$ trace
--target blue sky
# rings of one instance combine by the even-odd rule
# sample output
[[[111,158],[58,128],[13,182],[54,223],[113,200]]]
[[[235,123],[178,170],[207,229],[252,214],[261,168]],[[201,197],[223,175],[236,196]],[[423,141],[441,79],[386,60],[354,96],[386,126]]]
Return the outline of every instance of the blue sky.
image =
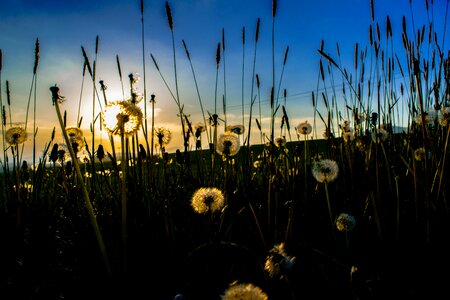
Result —
[[[57,83],[67,100],[61,107],[68,113],[68,126],[75,126],[79,101],[81,101],[83,120],[82,127],[88,140],[92,111],[93,83],[88,76],[82,77],[83,60],[81,45],[85,48],[92,64],[94,59],[95,39],[99,37],[96,85],[100,79],[106,83],[108,101],[120,100],[122,93],[117,69],[116,54],[120,58],[126,97],[129,86],[127,79],[129,73],[140,73],[138,88],[143,93],[143,61],[142,56],[140,0],[55,1],[1,0],[0,5],[0,46],[3,56],[3,67],[1,76],[2,100],[5,104],[5,80],[9,81],[12,98],[12,121],[18,123],[24,122],[32,77],[35,41],[40,40],[40,62],[37,75],[37,112],[38,140],[41,146],[48,141],[53,125],[59,130],[50,97],[49,87]],[[205,110],[214,111],[216,68],[215,58],[217,45],[222,39],[222,29],[225,33],[225,64],[220,65],[218,83],[218,101],[220,108],[222,96],[226,91],[228,121],[237,123],[241,122],[242,82],[242,64],[244,59],[244,112],[248,115],[251,89],[256,19],[261,19],[260,36],[257,48],[256,73],[260,76],[263,113],[267,118],[272,77],[272,0],[266,0],[179,0],[169,1],[173,17],[180,99],[193,123],[201,121],[200,109],[191,70],[182,46],[183,39],[189,48]],[[317,51],[323,39],[326,52],[336,58],[336,43],[339,43],[342,65],[352,67],[355,42],[362,47],[368,46],[368,28],[371,23],[370,0],[281,1],[278,4],[275,26],[275,62],[276,86],[280,78],[285,50],[290,47],[280,90],[287,90],[286,106],[292,127],[302,121],[312,119],[311,92],[317,89],[320,57]],[[183,148],[177,133],[181,131],[175,104],[151,60],[150,53],[156,58],[162,73],[171,87],[175,89],[174,80],[172,42],[165,11],[165,1],[146,0],[144,4],[146,94],[156,94],[155,125],[172,128],[175,137],[168,150]],[[399,50],[399,56],[404,56],[401,44],[401,20],[404,15],[411,31],[413,21],[416,28],[428,23],[430,16],[441,40],[445,26],[447,0],[430,0],[430,12],[425,10],[425,1],[410,0],[374,0],[375,20],[384,34],[386,15],[391,19],[395,45]],[[246,42],[243,50],[242,41],[242,29],[245,27]],[[443,49],[448,50],[448,38]]]

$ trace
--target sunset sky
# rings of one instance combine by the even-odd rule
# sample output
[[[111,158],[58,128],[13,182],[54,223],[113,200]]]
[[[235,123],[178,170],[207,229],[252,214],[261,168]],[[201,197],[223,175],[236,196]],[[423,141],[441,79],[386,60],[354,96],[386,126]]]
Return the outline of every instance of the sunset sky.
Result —
[[[88,142],[90,138],[89,125],[92,121],[93,93],[92,79],[87,75],[83,78],[83,58],[81,47],[85,49],[91,63],[95,60],[95,42],[98,35],[99,43],[95,84],[99,88],[98,80],[103,80],[108,88],[106,92],[109,101],[122,100],[122,86],[119,78],[116,56],[120,59],[125,97],[129,96],[128,73],[139,73],[138,91],[144,92],[144,76],[140,0],[64,0],[1,0],[0,5],[0,48],[2,52],[1,89],[2,103],[6,105],[6,80],[10,83],[12,116],[7,115],[13,122],[23,126],[32,82],[36,38],[40,44],[40,59],[37,74],[36,97],[37,150],[38,156],[45,143],[49,142],[51,129],[56,126],[58,143],[60,130],[48,87],[56,84],[67,99],[60,109],[67,111],[67,126],[76,126],[78,107],[81,100],[82,127]],[[169,1],[173,17],[178,86],[181,103],[193,124],[203,120],[190,66],[182,45],[184,39],[190,53],[205,111],[214,112],[216,94],[219,116],[223,119],[222,98],[226,92],[228,124],[242,123],[242,94],[244,94],[244,113],[247,128],[251,89],[256,21],[260,18],[260,33],[257,47],[255,71],[261,82],[260,97],[263,113],[262,126],[268,128],[270,90],[272,85],[272,0],[175,0]],[[369,25],[378,22],[383,36],[386,25],[386,16],[390,16],[394,37],[394,45],[404,59],[404,51],[401,44],[402,16],[406,17],[409,30],[417,29],[433,20],[435,30],[443,44],[444,53],[448,52],[449,38],[443,39],[448,0],[428,1],[431,9],[425,10],[425,1],[410,0],[374,0],[375,22],[371,20],[370,0],[345,0],[294,1],[280,0],[278,6],[274,24],[276,89],[282,75],[280,95],[287,89],[286,107],[292,127],[305,120],[314,121],[310,94],[322,88],[318,80],[320,56],[317,51],[324,40],[324,51],[337,58],[336,44],[339,44],[342,65],[352,68],[355,42],[361,49],[369,45],[368,36]],[[152,62],[151,55],[155,57],[162,73],[171,89],[175,91],[172,39],[166,16],[164,0],[145,0],[144,4],[145,74],[147,97],[147,112],[150,117],[150,94],[156,95],[155,125],[170,128],[174,139],[166,150],[182,149],[177,106]],[[216,45],[222,41],[222,29],[225,34],[225,51],[219,67],[217,90],[215,94],[216,74]],[[26,145],[24,158],[30,157],[33,102],[32,97],[27,127],[30,137]],[[283,70],[283,60],[287,46],[289,50],[286,64]],[[256,105],[253,109],[254,117],[260,117]],[[245,43],[243,48],[242,39],[243,27],[245,31]],[[343,82],[338,76],[335,83],[340,86]],[[97,105],[94,112],[99,113],[101,108]],[[256,123],[252,122],[252,129],[256,130]],[[101,104],[103,99],[98,88]]]

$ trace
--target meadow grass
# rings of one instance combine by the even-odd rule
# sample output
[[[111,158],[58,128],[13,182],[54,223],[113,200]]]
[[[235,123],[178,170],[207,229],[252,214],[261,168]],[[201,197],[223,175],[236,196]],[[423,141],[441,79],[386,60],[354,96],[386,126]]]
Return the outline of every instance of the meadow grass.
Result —
[[[38,160],[34,156],[37,125],[33,114],[33,166],[21,158],[27,129],[13,126],[8,80],[6,104],[1,97],[3,152],[0,177],[0,230],[3,241],[1,249],[0,294],[7,299],[80,299],[88,294],[99,299],[115,296],[126,298],[183,299],[239,299],[234,295],[244,290],[259,299],[312,299],[329,297],[353,299],[384,299],[388,297],[432,298],[445,292],[449,276],[445,271],[450,265],[449,251],[448,164],[450,125],[450,58],[430,24],[410,33],[404,19],[402,26],[403,52],[393,47],[393,30],[388,16],[384,22],[386,31],[382,34],[375,18],[374,5],[370,0],[371,18],[368,46],[355,44],[353,66],[343,66],[338,44],[336,54],[328,52],[323,42],[318,51],[319,65],[317,91],[312,93],[313,124],[302,122],[292,129],[288,108],[279,101],[284,68],[289,48],[285,51],[281,74],[277,79],[273,58],[269,124],[262,124],[259,77],[255,71],[259,26],[258,18],[255,34],[248,128],[245,132],[244,83],[242,79],[242,124],[226,124],[226,94],[222,96],[223,112],[217,108],[218,71],[222,63],[225,90],[225,30],[217,47],[214,112],[206,116],[192,61],[186,43],[182,41],[191,70],[203,118],[196,126],[185,113],[178,86],[175,46],[175,24],[168,1],[165,6],[173,47],[173,72],[175,87],[170,86],[155,57],[151,55],[155,67],[177,106],[183,140],[182,151],[167,153],[166,148],[171,141],[171,132],[154,122],[155,95],[151,96],[152,114],[151,131],[147,132],[146,115],[137,104],[148,99],[139,96],[134,86],[136,79],[130,74],[130,94],[119,102],[109,102],[102,81],[100,85],[104,100],[101,113],[95,114],[96,103],[100,98],[95,87],[98,37],[93,68],[83,47],[84,64],[93,82],[93,114],[90,121],[92,142],[99,123],[109,132],[111,151],[106,153],[102,144],[87,144],[82,132],[68,127],[59,107],[62,98],[57,87],[50,87],[49,98],[56,110],[66,145],[55,143],[55,128]],[[27,111],[37,84],[39,45],[36,41],[36,60]],[[272,2],[272,46],[274,50],[277,1]],[[251,145],[249,129],[255,124],[260,141]],[[242,74],[244,79],[245,31],[243,27]],[[255,119],[251,112],[258,98],[258,115]],[[120,157],[113,138],[120,137]],[[204,134],[208,143],[207,149],[201,148]],[[120,63],[117,55],[118,72],[123,85]],[[316,132],[321,125],[325,129],[322,137]],[[142,29],[144,22],[144,8],[141,0]],[[77,123],[79,128],[83,117],[78,115]],[[79,157],[83,149],[88,157]],[[426,1],[427,11],[433,7]],[[0,82],[2,68],[0,50]]]

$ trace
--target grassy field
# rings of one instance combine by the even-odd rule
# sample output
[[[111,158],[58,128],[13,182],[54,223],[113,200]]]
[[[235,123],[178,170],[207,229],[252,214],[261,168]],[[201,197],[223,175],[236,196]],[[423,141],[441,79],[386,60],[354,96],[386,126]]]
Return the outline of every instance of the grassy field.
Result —
[[[312,95],[314,123],[302,122],[295,127],[289,124],[289,112],[280,104],[272,86],[270,131],[261,135],[264,144],[248,144],[248,128],[240,124],[219,129],[218,115],[212,115],[202,124],[193,125],[176,97],[185,142],[176,153],[166,153],[165,148],[170,142],[170,130],[158,127],[145,128],[137,94],[132,92],[128,100],[107,104],[97,120],[109,131],[111,151],[105,151],[102,144],[88,145],[80,128],[67,128],[59,106],[62,99],[56,86],[49,88],[65,144],[56,144],[53,135],[34,168],[21,159],[21,147],[27,147],[27,131],[2,121],[3,154],[0,177],[0,299],[104,299],[116,296],[123,299],[323,299],[384,299],[388,298],[439,299],[449,297],[450,225],[448,201],[450,114],[450,56],[433,37],[432,26],[423,27],[423,34],[410,36],[403,30],[404,53],[392,53],[392,29],[386,25],[386,34],[377,34],[378,22],[372,18],[369,45],[355,47],[355,65],[347,68],[324,49],[319,49],[319,83],[325,86],[340,75],[345,91],[342,102],[335,100],[335,89]],[[391,77],[395,67],[400,68],[399,54],[405,57],[401,83]],[[261,118],[250,115],[249,125],[260,129]],[[320,139],[315,131],[319,123],[326,128],[324,137]],[[170,5],[166,3],[169,28],[173,31]],[[203,149],[199,140],[208,137],[210,149]],[[113,136],[120,137],[120,147],[114,144]],[[85,160],[79,157],[83,150],[89,152]],[[2,103],[4,120],[8,105]],[[420,56],[424,47],[431,55]],[[319,110],[318,101],[325,103]],[[403,131],[393,130],[404,125]]]

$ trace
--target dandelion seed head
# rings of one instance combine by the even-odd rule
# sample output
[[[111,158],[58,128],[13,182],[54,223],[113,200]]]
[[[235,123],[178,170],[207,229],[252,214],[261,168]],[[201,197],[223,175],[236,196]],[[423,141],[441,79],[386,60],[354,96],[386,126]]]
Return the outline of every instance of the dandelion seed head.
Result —
[[[142,124],[143,114],[140,108],[129,101],[119,101],[107,105],[102,113],[103,123],[104,127],[112,134],[116,135],[120,135],[122,130],[124,135],[132,135],[136,133],[141,125]]]
[[[275,278],[282,279],[285,275],[286,272],[291,270],[296,260],[296,257],[291,257],[286,254],[285,247],[285,243],[280,244],[276,245],[270,250],[265,262],[265,269],[268,273],[271,278]]]
[[[275,138],[275,139],[274,143],[277,148],[281,148],[285,146],[286,144],[286,138],[284,137],[279,137]]]
[[[211,187],[213,188],[204,187],[206,188],[200,188],[196,191],[194,193],[191,199],[191,206],[193,207],[194,211],[200,214],[205,214],[209,212],[213,213],[220,210],[224,207],[225,201],[222,191],[217,188]]]
[[[155,128],[154,134],[156,139],[155,140],[156,144],[158,147],[163,148],[169,144],[171,140],[172,135],[170,130],[164,127],[157,127],[159,128]]]
[[[240,284],[236,282],[232,283],[221,297],[222,300],[268,300],[268,295],[260,288],[250,283],[244,283]]]
[[[59,87],[55,86],[50,87],[50,91],[52,92],[52,98],[53,104],[57,103],[60,104],[64,102],[65,101],[65,97],[60,95],[59,91],[60,93]]]
[[[66,144],[62,143],[58,143],[60,144],[57,144],[57,158],[60,163],[62,163],[66,161],[71,159],[70,153],[68,148]]]
[[[297,132],[300,134],[305,135],[309,135],[312,131],[312,126],[307,122],[309,121],[304,121],[306,122],[301,122],[297,127]]]
[[[16,146],[24,143],[27,139],[28,135],[24,128],[20,127],[11,127],[6,131],[5,135],[5,139],[8,144],[12,146]]]
[[[336,162],[332,160],[328,159],[322,159],[314,162],[312,166],[312,173],[314,177],[318,182],[323,183],[329,183],[334,181],[337,177],[339,172],[339,168]]]
[[[77,127],[68,127],[70,128],[66,128],[67,135],[69,136],[70,143],[75,147],[74,143],[75,145],[76,143],[76,147],[77,151],[76,152],[82,151],[83,150],[85,145],[83,133],[81,129]]]
[[[337,217],[336,222],[336,226],[339,231],[344,232],[350,231],[354,228],[356,224],[356,220],[353,216],[346,213],[342,213]]]
[[[228,156],[233,156],[237,154],[239,152],[240,148],[240,140],[237,134],[236,134],[232,132],[226,132],[222,134],[221,134],[218,139],[216,152],[221,155]]]

